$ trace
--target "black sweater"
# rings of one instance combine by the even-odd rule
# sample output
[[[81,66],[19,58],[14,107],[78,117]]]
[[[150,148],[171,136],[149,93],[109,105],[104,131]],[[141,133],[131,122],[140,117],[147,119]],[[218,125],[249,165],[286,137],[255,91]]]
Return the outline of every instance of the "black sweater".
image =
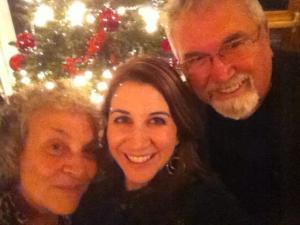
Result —
[[[210,161],[213,167],[227,187],[235,196],[239,200],[240,204],[252,217],[257,225],[276,225],[281,224],[296,225],[300,224],[300,128],[300,54],[295,53],[275,52],[273,62],[272,86],[270,91],[260,107],[250,118],[238,121],[224,118],[211,109],[208,110],[208,122],[207,127],[209,144],[208,142]]]
[[[249,224],[247,217],[239,208],[234,198],[226,191],[222,185],[216,182],[204,182],[197,179],[192,179],[175,191],[168,187],[164,190],[159,190],[153,187],[148,187],[135,191],[126,192],[122,185],[116,186],[107,185],[107,183],[97,184],[90,188],[90,192],[86,195],[73,219],[75,225],[143,225],[238,225],[245,225]]]

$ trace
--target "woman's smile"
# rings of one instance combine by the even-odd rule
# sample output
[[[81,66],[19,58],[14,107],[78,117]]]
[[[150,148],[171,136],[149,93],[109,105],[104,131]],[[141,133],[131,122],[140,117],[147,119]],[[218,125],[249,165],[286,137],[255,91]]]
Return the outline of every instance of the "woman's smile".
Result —
[[[155,153],[150,153],[152,154],[139,155],[125,154],[125,156],[128,160],[129,162],[138,164],[142,164],[147,162],[151,160],[155,155]]]

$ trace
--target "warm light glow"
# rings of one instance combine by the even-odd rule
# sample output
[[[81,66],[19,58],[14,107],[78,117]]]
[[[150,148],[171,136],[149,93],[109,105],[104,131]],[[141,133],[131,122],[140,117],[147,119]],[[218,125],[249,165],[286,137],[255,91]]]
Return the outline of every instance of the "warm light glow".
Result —
[[[69,20],[72,26],[81,26],[83,21],[84,16],[86,12],[86,8],[85,4],[79,1],[75,1],[70,7],[67,13],[67,20]]]
[[[145,28],[148,33],[152,33],[156,31],[157,31],[159,18],[159,12],[153,8],[148,6],[146,7],[141,7],[138,12],[143,18],[146,24],[146,26]]]
[[[126,8],[122,6],[117,9],[117,13],[122,16],[123,15],[126,13]]]
[[[22,83],[26,85],[29,85],[31,83],[31,79],[28,77],[24,77],[20,80],[21,82]]]
[[[136,49],[132,49],[134,50],[130,51],[130,53],[133,57],[137,52],[137,50]]]
[[[56,86],[57,85],[53,82],[49,81],[45,83],[45,87],[49,90],[51,90],[55,88]]]
[[[43,80],[46,76],[45,72],[39,72],[37,75],[38,79]]]
[[[95,91],[91,93],[90,97],[90,101],[94,104],[98,105],[102,103],[103,103],[104,99],[103,95],[101,95],[97,93]]]
[[[38,7],[36,13],[35,11],[33,22],[34,25],[42,27],[46,25],[48,21],[50,21],[54,19],[54,14],[53,10],[50,6],[43,4]]]
[[[86,21],[91,24],[93,24],[94,23],[96,19],[94,15],[90,14],[89,13],[86,17]]]
[[[87,80],[91,80],[93,77],[93,72],[91,71],[86,71],[84,74],[84,75]]]
[[[87,83],[87,81],[85,77],[81,75],[79,75],[75,77],[72,81],[74,86],[77,87],[82,87],[86,85]]]
[[[107,8],[111,8],[111,6],[109,2],[106,3],[105,2],[103,6]]]
[[[103,78],[107,79],[111,79],[112,78],[112,74],[110,70],[106,69],[107,70],[104,70],[102,75],[103,77]]]
[[[22,77],[29,75],[28,74],[26,70],[20,70],[20,72],[19,72]]]
[[[100,91],[104,91],[108,89],[108,86],[106,82],[102,81],[98,83],[97,86],[97,90]]]

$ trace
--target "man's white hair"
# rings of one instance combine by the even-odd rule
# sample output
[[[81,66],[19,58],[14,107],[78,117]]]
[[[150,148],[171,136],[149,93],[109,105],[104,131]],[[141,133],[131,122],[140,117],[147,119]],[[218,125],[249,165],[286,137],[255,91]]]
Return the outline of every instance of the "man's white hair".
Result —
[[[168,36],[171,32],[173,23],[175,23],[182,13],[192,12],[198,9],[204,8],[210,5],[217,4],[221,1],[227,1],[225,0],[169,0],[161,12],[161,23],[164,27]],[[266,17],[262,7],[258,0],[235,0],[238,4],[243,5],[246,11],[245,13],[251,18],[259,25],[266,25]]]

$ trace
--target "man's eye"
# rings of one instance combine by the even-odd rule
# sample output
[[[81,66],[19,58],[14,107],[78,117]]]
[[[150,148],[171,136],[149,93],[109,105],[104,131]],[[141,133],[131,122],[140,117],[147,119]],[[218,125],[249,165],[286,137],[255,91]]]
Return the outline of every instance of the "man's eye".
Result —
[[[189,59],[187,61],[188,64],[192,64],[198,62],[196,63],[200,62],[206,58],[206,56],[201,56],[203,55],[199,56],[201,55],[197,56],[196,56]]]
[[[198,55],[200,56],[195,56],[186,60],[183,64],[183,67],[188,70],[192,68],[193,66],[197,66],[205,64],[206,60],[209,57],[206,55]]]
[[[225,44],[223,48],[226,52],[226,50],[230,50],[235,49],[244,45],[246,41],[246,39],[244,38],[241,38],[237,39]]]
[[[130,123],[131,121],[129,117],[127,116],[119,116],[115,118],[114,117],[113,122],[119,124]]]
[[[163,125],[164,125],[166,124],[166,120],[163,118],[159,117],[155,117],[150,119],[150,124]]]
[[[48,146],[47,151],[52,155],[59,155],[63,154],[63,150],[64,152],[65,146],[61,143],[50,143]]]

